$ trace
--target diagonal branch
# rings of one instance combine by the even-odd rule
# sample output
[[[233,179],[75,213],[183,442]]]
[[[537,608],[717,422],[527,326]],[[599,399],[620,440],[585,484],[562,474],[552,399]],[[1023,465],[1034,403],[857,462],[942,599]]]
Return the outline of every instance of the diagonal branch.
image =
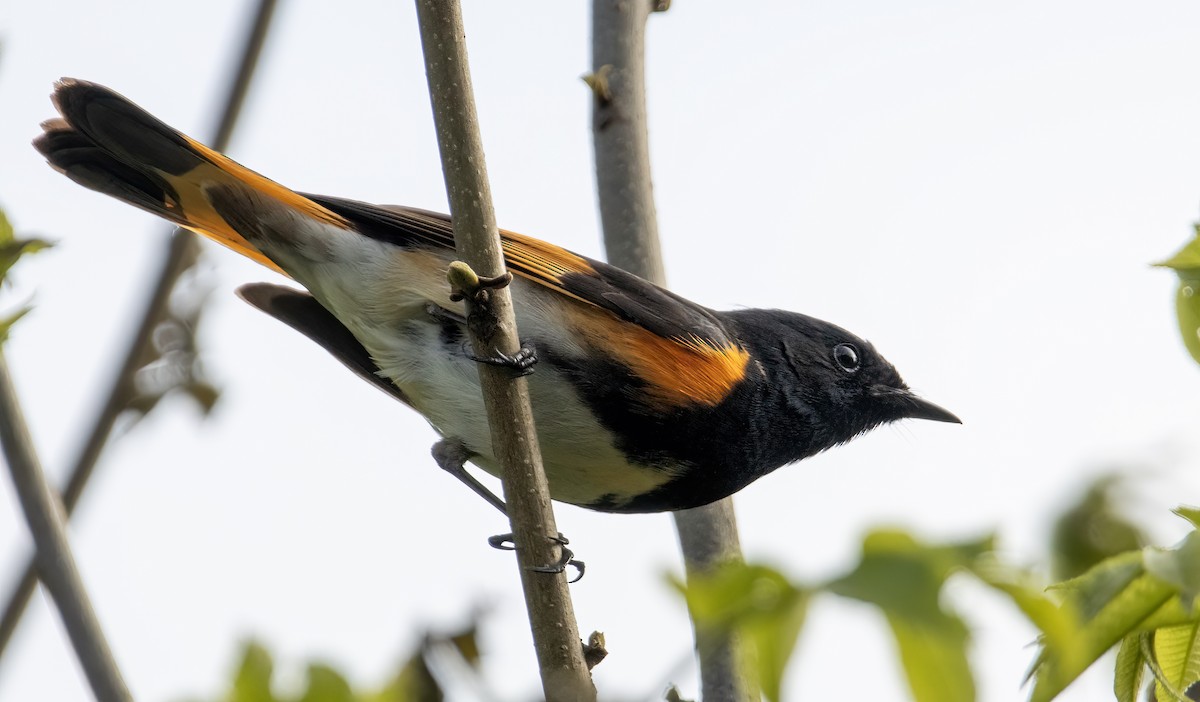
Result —
[[[74,464],[62,495],[62,504],[69,517],[83,493],[117,420],[136,396],[135,376],[151,357],[154,331],[167,316],[170,297],[181,277],[193,264],[200,250],[194,235],[184,230],[176,230],[170,240],[140,323],[121,364],[113,378],[112,385]],[[226,149],[241,110],[273,16],[277,0],[258,0],[254,18],[242,49],[239,64],[228,89],[222,113],[211,144],[218,150]],[[0,656],[2,656],[31,598],[37,584],[37,571],[31,557],[8,600],[0,620]]]
[[[649,159],[644,60],[646,23],[650,12],[666,10],[667,2],[652,0],[593,0],[593,72],[587,80],[594,93],[593,128],[598,196],[608,262],[660,285],[666,284],[658,233]],[[723,563],[742,559],[732,499],[726,498],[708,506],[673,513],[688,576],[710,570]],[[738,670],[735,642],[729,641],[698,641],[703,700],[750,700],[758,697]]]
[[[479,374],[490,425],[493,450],[503,468],[503,486],[546,700],[577,702],[596,699],[596,691],[588,673],[565,575],[531,570],[558,561],[561,545],[551,540],[558,535],[534,427],[526,381],[501,368],[480,363]],[[458,255],[481,276],[499,280],[506,273],[492,203],[471,83],[459,0],[416,0],[426,71]],[[484,291],[487,300],[467,294],[468,326],[473,347],[479,356],[514,355],[521,347],[507,286]]]
[[[132,702],[132,698],[113,657],[82,582],[66,535],[65,516],[45,477],[35,452],[4,356],[0,355],[0,442],[36,548],[36,564],[40,575],[55,603],[74,649],[96,698],[102,702]]]

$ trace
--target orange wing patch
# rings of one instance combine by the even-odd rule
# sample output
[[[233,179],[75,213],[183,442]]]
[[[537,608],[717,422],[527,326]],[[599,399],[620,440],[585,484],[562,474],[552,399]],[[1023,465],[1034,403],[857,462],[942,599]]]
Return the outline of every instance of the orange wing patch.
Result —
[[[562,276],[571,273],[595,275],[595,270],[587,260],[565,249],[534,238],[501,229],[503,251],[507,266],[512,268],[514,273],[554,289],[559,292],[581,301],[589,302],[563,289],[559,281]]]
[[[593,345],[605,349],[647,384],[645,391],[649,404],[661,409],[691,405],[713,406],[720,403],[745,377],[750,353],[735,344],[716,346],[695,336],[687,338],[665,338],[636,325],[622,321],[611,313],[598,308],[588,307],[574,317],[580,323],[579,331]]]

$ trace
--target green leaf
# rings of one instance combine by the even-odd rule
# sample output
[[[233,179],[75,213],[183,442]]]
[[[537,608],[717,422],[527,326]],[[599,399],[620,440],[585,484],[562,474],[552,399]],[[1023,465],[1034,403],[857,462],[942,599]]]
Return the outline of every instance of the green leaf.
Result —
[[[425,662],[423,655],[419,651],[406,661],[399,672],[387,686],[380,693],[366,698],[367,702],[444,702],[444,693]]]
[[[52,246],[50,242],[35,238],[23,240],[19,240],[15,238],[13,227],[2,210],[0,210],[0,283],[4,282],[8,272],[22,255],[39,251]],[[30,311],[30,307],[25,306],[0,318],[0,343],[6,341],[13,324]]]
[[[1045,589],[1028,573],[1004,564],[992,558],[983,558],[972,567],[972,572],[984,583],[1006,595],[1041,633],[1042,656],[1052,656],[1067,667],[1078,667],[1084,654],[1079,635],[1081,620],[1072,602],[1060,603],[1053,600],[1045,594]]]
[[[918,702],[965,702],[975,698],[974,682],[966,655],[968,632],[964,624],[954,615],[934,627],[900,616],[886,616],[896,640],[900,656],[913,697]]]
[[[1118,652],[1115,668],[1114,691],[1117,702],[1137,702],[1137,696],[1140,690],[1146,666],[1146,662],[1142,655],[1140,641],[1141,634],[1131,634],[1123,639]]]
[[[1175,547],[1170,549],[1148,548],[1143,551],[1143,563],[1147,572],[1178,589],[1184,609],[1190,609],[1200,593],[1200,532],[1192,531]]]
[[[273,661],[268,651],[259,643],[251,641],[245,644],[240,664],[234,678],[233,688],[227,698],[227,702],[278,702],[271,691],[271,680],[273,672]]]
[[[31,311],[31,307],[26,306],[6,316],[0,318],[0,344],[4,343],[8,339],[11,329],[15,323]]]
[[[307,671],[308,684],[305,692],[298,702],[356,702],[356,698],[349,684],[342,675],[332,668],[326,665],[313,663],[309,665]]]
[[[994,547],[992,537],[946,545],[927,545],[902,531],[880,530],[869,534],[864,540],[862,558],[854,571],[826,585],[829,592],[875,604],[882,609],[895,636],[910,687],[917,702],[966,702],[974,699],[975,689],[966,654],[968,632],[960,618],[942,607],[939,600],[942,586],[953,570],[970,568]]]
[[[1058,581],[1078,576],[1106,558],[1142,547],[1147,542],[1140,529],[1122,514],[1116,496],[1124,481],[1121,474],[1108,474],[1097,477],[1084,492],[1082,498],[1056,519],[1053,527],[1051,561],[1053,577]]]
[[[34,253],[52,247],[52,242],[37,238],[23,239],[17,239],[14,234],[14,230],[4,213],[0,210],[0,283],[4,280],[10,270],[23,255]]]
[[[1058,694],[1103,654],[1131,633],[1138,631],[1143,621],[1160,610],[1177,592],[1173,586],[1144,571],[1141,552],[1131,552],[1108,559],[1077,578],[1055,586],[1054,590],[1064,596],[1064,606],[1072,606],[1082,620],[1078,635],[1078,654],[1070,659],[1064,659],[1048,648],[1044,649],[1035,670],[1035,685],[1031,698],[1031,702],[1046,702]]]
[[[710,574],[694,575],[686,586],[676,582],[675,586],[684,593],[697,628],[698,647],[719,645],[731,637],[738,637],[753,649],[753,655],[742,661],[743,666],[755,671],[764,695],[770,700],[781,700],[783,677],[805,619],[810,592],[794,585],[778,572],[765,566],[732,563]]]
[[[1194,360],[1200,363],[1200,281],[1193,279],[1179,281],[1175,297],[1175,302],[1177,322],[1184,345]],[[1200,274],[1188,270],[1188,275],[1195,275]]]
[[[1154,633],[1153,648],[1155,658],[1164,676],[1176,695],[1180,695],[1190,686],[1200,680],[1200,621],[1191,624],[1160,629]],[[1166,700],[1172,698],[1161,682],[1156,682],[1156,692],[1158,700]]]
[[[1188,521],[1195,528],[1200,529],[1200,508],[1185,506],[1181,506],[1172,511],[1172,512]]]
[[[1200,270],[1200,224],[1193,226],[1196,236],[1172,256],[1165,260],[1152,265],[1159,267],[1164,267],[1179,271]]]
[[[1197,235],[1171,258],[1153,265],[1174,269],[1180,280],[1176,295],[1176,312],[1181,335],[1188,351],[1196,361],[1200,363],[1200,225],[1196,225]]]

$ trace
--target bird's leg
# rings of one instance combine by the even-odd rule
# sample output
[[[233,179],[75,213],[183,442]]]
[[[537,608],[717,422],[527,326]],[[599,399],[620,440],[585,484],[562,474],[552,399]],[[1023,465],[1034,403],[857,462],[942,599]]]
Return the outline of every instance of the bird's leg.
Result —
[[[459,480],[507,517],[506,504],[489,489],[467,471],[464,464],[475,455],[460,440],[447,438],[441,440],[434,444],[431,450],[434,459],[438,466]]]
[[[475,455],[464,443],[457,439],[447,438],[434,443],[431,452],[438,466],[462,482],[507,517],[506,504],[466,470],[465,463]],[[583,577],[585,570],[585,563],[574,558],[574,553],[566,545],[570,542],[561,532],[554,536],[547,537],[561,546],[560,558],[556,563],[545,566],[538,566],[529,568],[536,572],[556,574],[563,572],[568,565],[578,569],[578,575],[569,582],[574,583]],[[493,536],[488,538],[489,545],[500,550],[516,550],[512,532]]]
[[[469,299],[472,304],[468,306],[467,324],[476,339],[489,339],[494,331],[484,323],[486,315],[480,313],[491,303],[491,290],[505,288],[512,282],[513,276],[507,272],[494,277],[480,276],[464,263],[454,261],[446,273],[451,283],[450,300],[455,301]],[[532,373],[537,360],[536,351],[530,343],[522,342],[521,348],[512,356],[498,351],[493,356],[479,356],[464,348],[465,355],[473,361],[508,368],[518,377]]]

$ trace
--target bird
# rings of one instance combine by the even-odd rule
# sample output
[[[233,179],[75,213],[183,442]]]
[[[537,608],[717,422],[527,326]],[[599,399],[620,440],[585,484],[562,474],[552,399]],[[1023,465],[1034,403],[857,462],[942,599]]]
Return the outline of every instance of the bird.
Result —
[[[777,469],[849,441],[874,428],[906,418],[959,423],[957,416],[915,394],[871,343],[834,324],[798,313],[774,309],[712,310],[611,265],[522,234],[499,231],[521,338],[531,352],[507,361],[527,377],[536,430],[552,499],[609,513],[667,512],[699,507],[728,496]],[[450,216],[411,207],[373,204],[291,190],[180,133],[113,90],[92,82],[65,78],[56,83],[51,99],[60,116],[45,122],[33,144],[51,166],[79,184],[142,209],[213,240],[297,282],[303,289],[267,283],[248,284],[238,290],[246,301],[311,338],[363,378],[423,415],[443,439],[434,450],[438,463],[479,492],[488,490],[461,468],[466,459],[498,478],[503,472],[493,451],[476,368],[479,360],[469,345],[463,301],[452,299],[446,272],[455,255]]]

